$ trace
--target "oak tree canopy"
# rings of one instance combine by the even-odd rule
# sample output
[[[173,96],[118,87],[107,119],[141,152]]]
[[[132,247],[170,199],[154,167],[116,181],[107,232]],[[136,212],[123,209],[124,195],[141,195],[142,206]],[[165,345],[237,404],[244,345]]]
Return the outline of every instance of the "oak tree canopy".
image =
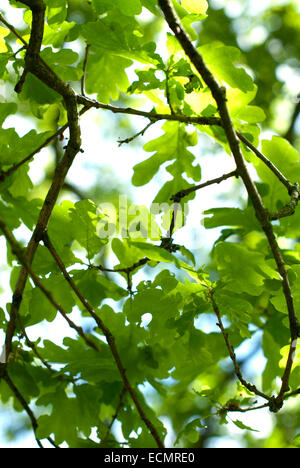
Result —
[[[279,76],[285,71],[299,74],[300,56],[299,32],[300,24],[299,5],[292,1],[252,12],[254,1],[240,1],[240,11],[234,14],[229,2],[198,0],[12,0],[0,8],[0,73],[1,85],[0,114],[0,235],[7,252],[1,258],[9,274],[10,300],[0,306],[0,322],[3,340],[0,368],[0,399],[4,413],[13,407],[21,424],[32,432],[39,447],[101,448],[108,447],[208,447],[215,437],[231,434],[230,426],[239,431],[242,447],[298,446],[300,390],[298,342],[300,334],[300,225],[299,106],[298,89],[292,92]],[[139,163],[125,162],[132,170],[131,191],[160,187],[151,194],[152,206],[133,204],[109,174],[99,168],[95,184],[85,180],[80,188],[72,179],[72,170],[79,158],[84,158],[86,143],[81,123],[91,112],[99,118],[99,133],[107,132],[113,144],[139,152]],[[272,416],[273,428],[265,438],[255,438],[255,424],[251,428],[243,417],[251,412],[259,418],[268,411]],[[189,229],[191,207],[197,207],[199,230],[192,230],[198,247],[190,243],[191,236],[180,236],[181,229]],[[223,203],[203,211],[201,203],[209,186]],[[52,162],[44,165],[42,180],[35,180],[31,172],[47,153]],[[208,234],[219,232],[212,245],[201,245],[200,222]],[[262,372],[250,366],[252,350],[266,359]],[[13,126],[14,116],[31,124],[31,130],[22,134]],[[55,336],[62,323],[69,332],[60,343]],[[259,32],[259,23],[265,38],[251,42],[251,31]],[[221,155],[227,169],[216,163],[215,154]],[[101,144],[94,144],[101,165]],[[248,348],[244,359],[236,350]]]

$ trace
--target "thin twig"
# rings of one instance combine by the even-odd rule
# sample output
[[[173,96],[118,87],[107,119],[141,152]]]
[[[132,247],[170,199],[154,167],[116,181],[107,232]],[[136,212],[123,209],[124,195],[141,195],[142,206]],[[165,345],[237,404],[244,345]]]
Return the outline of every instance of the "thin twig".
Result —
[[[217,117],[212,117],[208,118],[204,117],[193,117],[176,114],[171,108],[171,115],[167,114],[159,114],[141,111],[135,109],[129,108],[124,109],[109,105],[103,104],[85,97],[83,84],[81,86],[81,91],[82,95],[77,95],[78,102],[87,106],[87,108],[94,107],[109,110],[115,113],[121,113],[131,115],[138,115],[154,121],[165,120],[180,121],[188,124],[211,125],[222,126],[222,120]],[[256,148],[244,135],[239,132],[236,132],[237,137],[250,149],[255,153],[258,158],[262,160],[290,192],[293,187],[292,185],[271,161]],[[6,21],[0,13],[0,20],[21,40],[25,47],[29,46],[26,42],[15,29],[15,28]],[[123,141],[119,141],[119,144],[128,143],[138,136],[143,134],[150,125],[134,136]],[[295,109],[291,125],[292,128],[298,116],[300,108],[300,100]],[[83,69],[85,75],[89,48],[89,45],[87,45]],[[285,137],[288,139],[289,131]],[[1,181],[1,173],[0,175],[0,183]],[[44,62],[43,62],[46,66],[48,65]]]
[[[166,120],[183,122],[184,123],[192,123],[200,125],[212,125],[221,126],[221,122],[219,118],[215,117],[196,117],[190,116],[190,117],[178,114],[162,114],[153,112],[149,112],[143,111],[128,107],[127,108],[123,108],[102,103],[77,94],[77,99],[78,103],[83,105],[87,107],[106,110],[110,111],[116,114],[121,114],[134,115],[144,117],[153,121]]]
[[[3,15],[0,12],[0,20],[15,36],[21,41],[25,48],[29,47],[28,46],[27,42],[26,42],[17,30],[11,24],[7,22]]]
[[[269,403],[266,403],[258,406],[254,406],[245,408],[241,408],[234,405],[226,405],[223,409],[227,412],[234,412],[245,413],[262,409],[267,408],[269,407]]]
[[[259,390],[258,390],[256,386],[246,381],[243,376],[238,363],[236,357],[234,350],[231,344],[227,333],[224,327],[219,308],[213,296],[213,290],[208,295],[213,307],[213,309],[217,317],[218,321],[217,325],[218,325],[224,338],[225,343],[227,348],[235,370],[235,374],[243,386],[256,395],[261,397],[270,402],[270,397],[265,394]]]
[[[32,268],[25,256],[23,251],[16,240],[13,235],[8,229],[2,219],[0,219],[0,229],[3,233],[7,241],[10,245],[13,253],[16,257],[27,273],[32,279],[36,287],[38,287],[43,293],[56,310],[58,310],[65,320],[66,320],[70,327],[74,329],[84,340],[88,346],[92,348],[96,351],[98,351],[98,348],[93,341],[90,340],[85,334],[82,328],[76,325],[68,316],[60,304],[56,302],[52,295],[43,284],[39,277],[35,273]],[[8,359],[9,355],[6,353],[6,362]]]
[[[293,188],[292,192],[291,193],[291,198],[289,203],[288,203],[277,211],[277,212],[269,214],[271,220],[273,221],[278,220],[284,217],[288,217],[293,215],[295,212],[299,202],[300,198],[300,187],[298,183],[296,183]]]
[[[298,119],[300,112],[300,95],[298,95],[297,98],[298,102],[297,102],[294,110],[292,115],[290,125],[284,136],[285,139],[292,143],[294,139],[295,125]]]
[[[129,108],[122,108],[115,106],[104,104],[94,100],[89,99],[84,96],[77,95],[78,103],[85,105],[87,107],[94,107],[92,108],[107,110],[117,114],[123,114],[141,116],[149,119],[152,121],[159,121],[163,120],[170,121],[176,121],[188,124],[208,126],[223,126],[222,121],[219,117],[186,116],[181,114],[161,114],[153,112],[147,112],[128,107]],[[236,135],[240,141],[244,143],[257,157],[263,161],[265,165],[269,168],[285,187],[289,190],[290,192],[293,186],[272,162],[255,147],[244,135],[236,131]],[[124,140],[125,143],[132,141],[129,138],[129,141]],[[138,134],[132,138],[134,138],[140,134]]]
[[[125,386],[124,386],[120,395],[119,403],[114,414],[110,423],[107,429],[107,431],[100,445],[101,448],[105,448],[107,445],[109,436],[111,432],[112,427],[114,423],[117,419],[120,412],[124,404],[124,398],[127,392],[127,390]]]
[[[230,178],[237,177],[238,179],[239,175],[238,170],[235,170],[231,172],[223,175],[219,177],[187,189],[181,190],[171,197],[171,200],[178,203],[181,199],[196,191],[215,184],[219,184],[224,181]]]
[[[169,69],[168,67],[165,71],[166,79],[166,85],[165,87],[167,102],[170,109],[171,114],[174,115],[175,113],[171,100],[169,84]]]
[[[175,202],[174,203],[171,220],[170,227],[168,231],[167,238],[171,239],[175,228],[176,219],[179,205],[180,201],[185,197],[194,192],[207,187],[214,184],[220,184],[221,182],[233,177],[238,177],[238,172],[239,171],[235,170],[218,178],[210,180],[206,182],[187,189],[183,189],[172,196],[170,200]]]
[[[87,65],[90,48],[91,47],[90,44],[87,44],[85,49],[85,53],[83,65],[83,74],[81,80],[81,93],[84,97],[85,95],[85,87],[86,75]]]
[[[287,189],[289,192],[293,188],[293,184],[286,179],[286,178],[271,161],[252,144],[245,136],[238,132],[237,131],[237,135],[241,142],[243,142],[260,160],[264,162],[264,163],[274,174]]]
[[[111,269],[109,268],[104,267],[101,265],[89,265],[89,269],[90,268],[102,271],[102,272],[121,273],[130,273],[134,271],[138,268],[146,264],[150,260],[147,258],[143,258],[143,259],[128,267]]]
[[[13,393],[20,403],[23,408],[26,412],[31,422],[31,423],[35,437],[37,443],[40,448],[44,448],[41,442],[38,438],[36,434],[36,432],[38,425],[37,421],[32,411],[26,401],[17,388],[7,373],[6,371],[4,375],[3,374],[3,379],[7,384]]]
[[[119,146],[120,146],[124,144],[128,144],[132,142],[135,139],[140,136],[143,136],[148,129],[156,122],[154,121],[150,121],[141,131],[131,137],[127,138],[123,140],[118,140]]]
[[[17,170],[22,166],[28,162],[33,159],[33,157],[46,147],[54,140],[65,132],[69,125],[67,123],[50,136],[37,148],[30,153],[30,154],[7,170],[5,171],[1,171],[0,174],[0,184],[9,176]],[[81,116],[88,110],[90,110],[86,107],[83,107],[79,113],[79,116]]]

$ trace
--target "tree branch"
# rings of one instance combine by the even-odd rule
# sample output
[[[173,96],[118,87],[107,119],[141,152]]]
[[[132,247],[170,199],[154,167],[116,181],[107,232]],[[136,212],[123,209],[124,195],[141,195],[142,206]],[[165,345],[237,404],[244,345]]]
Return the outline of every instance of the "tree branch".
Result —
[[[117,419],[120,412],[124,404],[124,398],[127,392],[127,390],[125,386],[124,386],[120,395],[119,403],[110,423],[107,429],[107,431],[100,445],[101,448],[105,448],[107,445],[109,436],[111,432],[112,427],[114,423]]]
[[[213,290],[208,295],[213,307],[213,309],[217,317],[218,321],[217,325],[218,325],[224,338],[225,343],[227,348],[235,370],[235,374],[243,386],[256,395],[261,397],[269,401],[270,401],[270,397],[265,394],[259,390],[258,390],[256,386],[246,381],[243,376],[239,367],[234,350],[230,343],[228,335],[224,327],[222,320],[220,311],[218,306],[213,296]]]
[[[114,106],[103,104],[97,101],[87,98],[84,93],[83,86],[81,83],[81,95],[77,95],[78,103],[83,104],[85,106],[85,111],[93,107],[99,109],[109,110],[114,113],[118,113],[132,115],[138,115],[150,119],[151,122],[140,132],[132,137],[119,141],[120,145],[124,143],[129,143],[139,136],[144,134],[144,133],[154,121],[164,120],[179,121],[187,124],[210,125],[222,126],[222,120],[217,117],[209,117],[185,116],[171,112],[171,114],[157,114],[154,112],[149,112],[141,111],[131,108],[124,109]],[[293,186],[270,160],[259,151],[244,135],[239,132],[236,132],[237,137],[250,149],[254,152],[259,159],[261,159],[286,187],[290,193],[293,188]],[[18,37],[27,48],[28,44],[26,42],[15,29],[15,28],[6,21],[0,13],[0,21]],[[84,73],[86,72],[86,68],[89,48],[87,45],[83,68]],[[296,116],[298,116],[300,105],[300,100],[295,112]],[[40,58],[46,67],[48,65]],[[0,184],[1,182],[1,172],[0,174]],[[28,162],[25,159],[24,162]]]
[[[116,364],[118,368],[125,387],[132,399],[140,416],[156,442],[159,448],[163,448],[164,446],[160,438],[156,429],[145,413],[127,376],[125,368],[115,342],[115,338],[89,303],[81,293],[73,280],[68,273],[63,263],[49,238],[48,234],[45,231],[43,238],[43,242],[56,262],[64,277],[82,304],[96,322],[98,327],[103,333],[107,341]]]
[[[56,169],[53,181],[45,199],[35,228],[26,250],[26,259],[29,266],[32,262],[42,235],[46,228],[61,189],[64,183],[67,174],[77,154],[80,150],[81,143],[81,139],[76,95],[70,86],[58,78],[44,62],[40,60],[39,54],[43,36],[45,15],[45,5],[43,0],[27,0],[22,2],[31,8],[32,12],[32,25],[30,38],[26,53],[23,77],[26,77],[26,73],[30,72],[63,97],[67,112],[68,124],[70,136],[69,141],[62,159]],[[8,324],[5,343],[7,360],[11,351],[12,341],[15,331],[16,323],[16,319],[20,306],[28,275],[28,269],[23,267],[19,275],[14,292],[10,315],[10,319]],[[16,92],[20,91],[18,84]]]
[[[23,408],[27,414],[31,422],[31,423],[35,437],[37,443],[40,448],[44,448],[40,440],[37,436],[36,433],[38,426],[37,420],[33,412],[22,395],[13,382],[6,371],[5,371],[2,377],[9,387],[12,392],[20,403]],[[59,448],[61,447],[57,446],[51,437],[47,437],[47,439],[55,448]]]
[[[77,95],[77,100],[78,104],[82,104],[86,107],[107,110],[113,112],[111,113],[120,114],[134,115],[147,118],[153,121],[166,120],[177,121],[185,123],[192,123],[202,125],[215,125],[220,126],[221,122],[219,118],[215,117],[198,117],[188,116],[177,114],[162,114],[153,112],[149,112],[143,111],[128,107],[127,108],[123,108],[106,104],[104,104],[81,95]]]
[[[56,302],[52,295],[43,284],[39,277],[36,275],[28,261],[22,249],[12,234],[10,233],[2,219],[0,219],[0,229],[3,233],[7,241],[11,245],[12,252],[16,257],[25,270],[27,275],[30,275],[36,287],[38,287],[43,293],[56,310],[60,312],[60,313],[67,322],[71,328],[75,330],[84,340],[88,346],[92,348],[96,351],[98,351],[98,348],[93,341],[88,338],[85,334],[82,328],[76,325],[68,316],[60,304]],[[6,354],[6,363],[8,360],[9,354]]]
[[[286,217],[292,216],[295,212],[299,202],[300,198],[300,187],[298,183],[296,183],[293,187],[292,191],[291,192],[291,198],[290,202],[278,210],[277,212],[269,214],[271,222],[272,221],[273,221]]]
[[[223,175],[215,179],[213,179],[198,185],[196,185],[187,189],[181,190],[171,197],[171,200],[178,203],[183,198],[194,192],[207,187],[214,184],[219,184],[224,181],[230,178],[236,177],[237,178],[239,177],[238,170],[235,170],[231,172]]]
[[[148,129],[155,123],[154,121],[150,121],[143,129],[136,134],[131,137],[127,138],[123,140],[120,140],[118,141],[119,145],[120,146],[124,144],[128,144],[132,142],[135,139],[140,136],[143,136]]]
[[[31,422],[31,423],[35,437],[37,443],[40,448],[44,448],[41,442],[37,437],[36,435],[36,431],[38,426],[37,421],[32,411],[27,403],[6,372],[5,372],[3,376],[3,380],[7,383],[12,392],[20,403],[23,408],[26,412]]]
[[[171,30],[172,30],[184,51],[210,90],[212,95],[216,102],[224,131],[238,170],[239,174],[243,181],[249,197],[255,210],[256,216],[265,234],[277,265],[278,271],[282,279],[282,286],[287,306],[291,338],[290,351],[284,374],[282,378],[282,385],[276,401],[279,408],[282,404],[282,400],[284,393],[288,391],[288,383],[293,361],[295,343],[300,333],[300,325],[296,313],[291,289],[285,264],[270,221],[268,212],[264,205],[256,186],[249,173],[241,151],[238,137],[233,126],[227,106],[226,89],[221,87],[206,65],[202,57],[192,43],[183,28],[169,0],[158,0],[159,5]]]
[[[29,47],[28,46],[27,42],[26,42],[17,30],[11,24],[7,22],[3,15],[0,12],[0,20],[7,28],[8,29],[20,40],[25,48]]]
[[[4,182],[4,180],[12,174],[17,170],[23,165],[32,160],[35,155],[39,153],[39,152],[50,144],[56,138],[62,135],[68,127],[68,123],[67,123],[59,129],[52,135],[47,138],[40,146],[33,151],[21,161],[13,165],[12,167],[5,171],[0,171],[0,184]],[[89,108],[85,107],[79,112],[79,116],[82,116]]]
[[[85,90],[86,72],[88,59],[90,47],[90,44],[87,44],[85,49],[85,53],[83,65],[83,74],[81,80],[81,93],[84,97],[85,95]]]
[[[241,142],[242,142],[250,149],[251,149],[254,154],[270,169],[279,180],[287,189],[289,193],[290,193],[293,188],[293,184],[289,181],[286,178],[271,161],[256,148],[245,136],[238,132],[237,131],[237,135]]]
[[[297,122],[300,112],[300,95],[297,96],[298,101],[294,109],[291,119],[290,125],[287,131],[284,136],[284,138],[288,140],[290,143],[294,143],[293,142],[295,135],[294,136],[296,122]]]
[[[208,126],[223,126],[222,120],[218,117],[187,116],[180,114],[161,114],[153,112],[148,112],[139,110],[132,108],[122,108],[110,105],[104,104],[81,95],[77,95],[78,103],[85,105],[87,107],[106,110],[110,111],[116,114],[123,114],[141,116],[150,119],[151,123],[162,120],[171,121],[176,121],[189,124]],[[256,148],[244,135],[239,132],[236,132],[236,137],[248,147],[258,158],[262,160],[265,164],[288,190],[289,192],[292,190],[293,186],[271,161]],[[148,127],[148,126],[135,136],[118,143],[128,143],[141,134],[143,134]]]

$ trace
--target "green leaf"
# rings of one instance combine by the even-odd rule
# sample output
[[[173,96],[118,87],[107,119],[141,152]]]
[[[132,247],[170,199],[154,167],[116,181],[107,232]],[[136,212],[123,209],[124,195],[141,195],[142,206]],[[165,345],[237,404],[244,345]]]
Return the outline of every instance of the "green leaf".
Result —
[[[135,186],[139,186],[147,184],[159,170],[160,166],[169,161],[175,161],[165,169],[172,175],[172,181],[167,181],[153,202],[159,203],[168,201],[174,195],[181,190],[191,186],[181,175],[185,173],[187,177],[191,178],[196,181],[199,181],[201,177],[201,170],[199,165],[193,165],[196,157],[186,148],[197,145],[197,135],[195,132],[191,134],[187,133],[184,126],[177,122],[167,122],[162,127],[165,132],[162,136],[148,143],[144,146],[144,150],[148,152],[155,152],[155,154],[148,159],[138,164],[134,168],[134,172],[132,182]]]
[[[49,301],[45,295],[38,289],[34,289],[29,293],[28,302],[28,312],[29,316],[26,325],[28,326],[36,324],[41,322],[46,319],[48,322],[52,322],[55,318],[57,314],[57,311]]]
[[[235,425],[236,426],[240,429],[247,430],[254,432],[259,432],[261,431],[252,428],[244,424],[242,421],[238,420],[232,420],[232,421]]]
[[[11,115],[16,113],[17,111],[17,104],[12,102],[13,103],[0,103],[0,125],[2,126],[6,118]]]
[[[56,73],[62,80],[67,81],[76,81],[80,79],[82,75],[82,71],[74,66],[72,67],[69,65],[74,65],[78,61],[79,55],[71,49],[64,49],[54,52],[49,46],[42,51],[41,56],[45,61]]]
[[[201,419],[197,418],[187,424],[183,430],[178,433],[176,440],[174,444],[175,446],[179,444],[181,438],[186,437],[191,443],[196,444],[199,439],[199,429],[204,429],[206,426],[202,423]]]
[[[295,310],[297,310],[300,306],[300,293],[299,289],[300,273],[300,265],[293,265],[291,270],[289,273],[290,278],[292,278],[292,274],[296,275],[291,280],[291,287],[293,298]],[[287,305],[285,297],[280,290],[270,300],[276,310],[282,313],[287,314],[288,312]]]
[[[117,257],[120,263],[117,268],[126,268],[130,267],[135,264],[141,260],[141,253],[140,249],[136,247],[134,243],[129,241],[128,239],[121,240],[117,238],[113,238],[111,246],[114,253]]]
[[[99,306],[102,301],[107,298],[111,298],[116,301],[117,301],[127,296],[128,292],[116,284],[111,280],[109,280],[96,271],[92,270],[85,271],[84,270],[70,272],[77,285],[80,291],[91,305],[95,307]],[[82,307],[81,303],[78,305]]]
[[[66,40],[72,29],[74,28],[75,24],[74,22],[63,21],[58,23],[56,22],[49,25],[45,24],[45,29],[43,39],[43,45],[51,45],[56,48],[61,48]]]
[[[67,13],[67,4],[66,0],[46,0],[45,3],[46,3],[48,7],[47,12],[47,21],[49,25],[57,23],[62,23],[66,19]]]
[[[157,78],[156,74],[157,70],[155,68],[151,68],[147,70],[136,70],[135,73],[139,76],[139,80],[132,83],[128,89],[128,93],[141,93],[145,91],[156,89],[164,89],[165,85],[164,81]]]
[[[56,345],[48,340],[44,340],[44,347],[40,348],[41,354],[50,362],[64,365],[63,372],[70,372],[72,376],[80,375],[82,379],[95,383],[100,382],[113,382],[119,380],[119,374],[109,349],[103,342],[99,341],[97,345],[101,351],[101,358],[99,353],[87,347],[80,341],[74,340],[70,338],[64,338],[64,348]]]
[[[106,11],[113,10],[111,9],[118,8],[124,15],[131,16],[137,15],[141,13],[142,9],[141,0],[116,0],[113,2],[109,0],[93,0],[93,4],[95,9],[98,14],[102,14]],[[150,6],[152,6],[150,2],[154,0],[149,0]]]
[[[234,118],[245,121],[250,123],[254,123],[263,122],[266,118],[264,111],[260,108],[256,106],[247,106],[243,109],[242,109],[234,114]]]
[[[256,217],[253,209],[249,208],[242,210],[238,208],[212,208],[204,212],[205,215],[212,215],[212,216],[204,218],[203,222],[204,226],[208,229],[215,228],[221,226],[227,226],[242,227],[248,232],[259,229],[259,224]]]
[[[243,338],[251,338],[251,334],[248,329],[249,324],[256,318],[252,317],[253,307],[251,303],[249,302],[241,295],[240,296],[235,294],[231,291],[227,293],[226,288],[224,290],[220,289],[221,290],[217,289],[214,296],[219,308],[233,324],[239,332]]]
[[[16,229],[20,224],[19,218],[15,215],[11,207],[7,207],[1,200],[0,202],[0,217],[11,230]],[[2,236],[2,231],[1,234]]]
[[[63,201],[60,205],[56,205],[53,210],[51,218],[49,222],[48,229],[48,234],[52,242],[60,257],[64,262],[67,266],[75,262],[74,261],[75,257],[74,257],[70,248],[74,240],[74,233],[71,227],[71,223],[70,214],[71,210],[74,210],[74,204],[69,201]]]
[[[22,390],[22,396],[27,399],[34,397],[36,398],[40,393],[39,388],[34,378],[35,377],[31,372],[31,368],[28,364],[17,362],[10,362],[8,368],[9,375],[12,380],[17,388]]]
[[[206,14],[206,12],[208,8],[208,4],[206,0],[182,0],[181,4],[182,4],[183,7],[191,13],[198,14]]]
[[[140,0],[116,0],[115,2],[116,6],[120,8],[120,9],[124,14],[129,16],[141,14],[142,8]]]
[[[25,197],[15,197],[12,199],[9,197],[8,199],[14,207],[15,213],[23,222],[29,229],[33,229],[37,221],[42,204],[42,200],[38,199],[27,200]]]
[[[12,178],[13,179],[9,189],[10,194],[15,197],[23,197],[27,195],[29,193],[33,186],[32,182],[28,175],[28,165],[23,165],[18,169],[17,174],[14,174]]]
[[[153,261],[171,263],[175,263],[175,265],[179,267],[179,263],[175,256],[166,250],[158,246],[149,243],[139,242],[130,241],[130,244],[141,252],[141,257],[146,257]]]
[[[157,2],[156,0],[141,0],[142,5],[148,9],[149,11],[155,15],[158,15]]]
[[[1,140],[0,147],[3,154],[1,157],[1,164],[4,166],[10,166],[23,160],[39,147],[50,136],[50,132],[38,133],[33,129],[22,137],[19,136],[14,129],[10,128],[5,130],[1,129],[0,132]]]
[[[61,444],[63,442],[68,440],[68,437],[76,437],[77,433],[76,428],[79,417],[75,398],[68,398],[64,388],[60,385],[55,392],[44,394],[37,402],[37,406],[46,406],[51,405],[51,415],[43,415],[38,418],[38,423],[37,436],[43,439],[55,433],[55,440],[57,444]],[[64,421],[64,424],[61,424],[61,417]]]
[[[4,40],[4,36],[5,37],[9,34],[9,30],[3,27],[0,27],[0,53],[6,52],[7,50],[6,41]]]
[[[121,92],[126,92],[129,85],[128,77],[125,71],[132,63],[132,61],[122,57],[117,56],[101,50],[96,50],[95,53],[90,55],[87,64],[87,72],[86,87],[87,93],[92,94],[96,93],[98,100],[104,103],[109,103],[111,99],[117,101]],[[98,73],[100,69],[102,73]]]
[[[278,274],[276,270],[274,261],[269,262],[265,259],[264,255],[257,251],[248,249],[243,246],[227,242],[219,242],[215,249],[215,255],[218,271],[222,279],[226,284],[226,289],[240,293],[245,292],[251,295],[259,295],[263,292],[265,279],[270,278],[278,279]]]
[[[33,75],[29,73],[24,83],[20,96],[22,100],[32,102],[32,106],[35,104],[42,105],[51,104],[59,102],[62,98],[57,92],[50,88]]]
[[[111,55],[115,55],[129,59],[139,60],[143,63],[151,63],[154,61],[149,56],[147,52],[147,48],[143,48],[140,37],[142,36],[142,31],[139,25],[133,17],[126,16],[119,12],[117,14],[113,12],[109,12],[105,17],[95,22],[90,22],[83,25],[81,29],[83,36],[88,44],[91,44],[92,50],[97,49],[102,52],[105,52]]]
[[[252,90],[254,87],[252,79],[243,68],[237,68],[234,64],[240,62],[240,50],[234,47],[225,46],[220,43],[211,43],[197,48],[207,64],[216,77],[228,84],[232,88],[237,88],[245,93]]]
[[[96,231],[97,225],[100,219],[100,215],[97,214],[97,206],[90,200],[83,200],[76,203],[73,208],[70,209],[70,225],[74,238],[80,245],[86,249],[88,258],[91,259],[102,250],[107,241],[108,240],[99,238]]]
[[[300,180],[300,161],[299,154],[295,148],[286,140],[277,136],[273,136],[271,140],[262,140],[262,152],[283,174],[292,184]],[[258,159],[253,162],[259,176],[263,182],[269,184],[269,192],[265,198],[270,210],[275,211],[289,201],[289,196],[286,189],[273,173],[260,161]]]

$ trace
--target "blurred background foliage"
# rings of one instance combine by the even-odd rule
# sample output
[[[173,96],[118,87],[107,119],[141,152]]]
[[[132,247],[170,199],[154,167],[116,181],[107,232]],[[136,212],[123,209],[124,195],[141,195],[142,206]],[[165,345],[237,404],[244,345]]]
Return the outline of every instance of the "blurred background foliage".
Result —
[[[267,117],[261,127],[267,132],[274,131],[287,138],[300,151],[300,6],[298,1],[259,0],[209,0],[210,9],[207,19],[197,26],[199,33],[199,45],[218,41],[238,47],[242,50],[243,63],[253,76],[258,87],[258,92],[254,103],[264,109]],[[209,448],[226,446],[248,448],[293,447],[300,446],[300,403],[295,400],[289,402],[282,413],[271,415],[266,411],[253,414],[253,424],[255,428],[255,417],[265,421],[264,430],[258,433],[239,429],[235,424],[219,424],[223,417],[207,419],[207,426],[196,429],[191,426],[190,431],[183,435],[181,442],[187,446]],[[154,394],[146,388],[145,393],[165,422],[170,421],[176,434],[192,418],[199,413],[203,419],[203,415],[210,412],[212,400],[227,402],[236,392],[236,379],[233,373],[231,362],[225,361],[223,367],[223,373],[210,371],[206,376],[206,382],[201,381],[201,387],[206,384],[208,388],[215,388],[215,394],[197,394],[196,388],[186,388],[173,382],[167,385],[167,398],[159,399],[159,392]],[[91,174],[90,179],[86,177],[84,186],[70,181],[65,184],[62,198],[78,200],[88,197],[93,199],[96,203],[103,200],[117,203],[119,193],[127,192],[131,196],[129,186],[125,186],[112,171],[110,167],[96,163],[89,166]],[[98,117],[102,130],[102,137],[106,140],[127,137],[136,131],[131,118],[124,116],[115,116],[114,120]],[[33,190],[32,197],[44,194],[49,186],[56,164],[62,153],[64,141],[56,140],[51,147],[45,170],[43,170],[39,185]],[[26,422],[22,419],[11,418],[8,408],[2,408],[0,414],[1,421],[5,421],[3,428],[8,441],[14,444],[26,436]],[[260,336],[238,354],[241,368],[251,381],[251,372],[258,359],[262,359],[260,351]],[[69,0],[68,20],[80,24],[93,20],[93,12],[89,0]],[[143,13],[142,19],[145,33],[150,41],[158,41],[164,23],[160,17]],[[39,130],[56,130],[59,125],[59,105],[45,112],[42,120],[35,120],[34,124],[40,125]],[[142,98],[121,93],[116,104],[122,106],[130,105],[134,108],[134,101]],[[32,111],[25,100],[20,114],[27,118]],[[3,92],[7,97],[11,93],[15,81],[12,73],[11,78],[11,87]],[[103,183],[99,184],[93,175],[100,172]],[[137,150],[141,142],[134,141],[131,147],[132,151]],[[84,61],[84,48],[78,44],[82,59]],[[242,419],[242,415],[237,417],[232,412],[232,419]],[[195,431],[200,434],[200,438],[195,437]],[[241,399],[248,397],[241,393]]]

